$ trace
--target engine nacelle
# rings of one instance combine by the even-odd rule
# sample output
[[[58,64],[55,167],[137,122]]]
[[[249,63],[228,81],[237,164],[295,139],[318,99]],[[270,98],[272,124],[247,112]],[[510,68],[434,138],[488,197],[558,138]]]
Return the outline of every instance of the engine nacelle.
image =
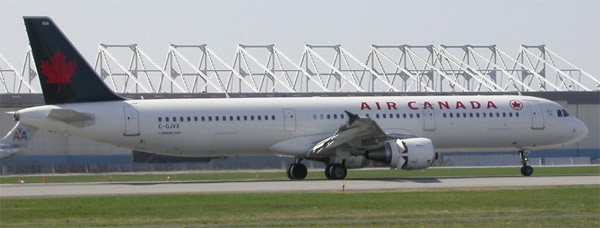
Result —
[[[408,170],[413,169],[424,169],[430,167],[435,157],[435,149],[431,140],[426,138],[412,138],[408,139],[401,139],[386,141],[383,147],[379,149],[365,152],[365,158],[371,160],[383,162],[388,165],[393,169],[404,169]]]

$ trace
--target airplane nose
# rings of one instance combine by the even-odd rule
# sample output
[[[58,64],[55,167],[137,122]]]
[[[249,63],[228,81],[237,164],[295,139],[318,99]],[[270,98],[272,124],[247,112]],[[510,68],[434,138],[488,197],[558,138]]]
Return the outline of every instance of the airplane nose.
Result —
[[[576,123],[573,129],[573,133],[578,142],[579,141],[586,137],[588,133],[588,128],[583,122],[578,119],[576,119]]]

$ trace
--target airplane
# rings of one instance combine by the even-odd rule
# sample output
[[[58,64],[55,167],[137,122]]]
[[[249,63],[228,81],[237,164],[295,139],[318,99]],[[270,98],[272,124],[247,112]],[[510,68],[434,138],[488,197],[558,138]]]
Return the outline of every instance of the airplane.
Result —
[[[23,17],[37,69],[46,105],[19,110],[13,115],[18,124],[70,136],[88,139],[120,147],[159,154],[196,157],[211,156],[276,155],[295,157],[285,172],[291,180],[303,180],[307,175],[307,168],[301,161],[310,160],[326,163],[325,176],[329,179],[345,179],[348,169],[365,167],[372,161],[383,163],[393,169],[409,170],[430,168],[438,152],[516,152],[520,155],[522,176],[530,176],[534,172],[527,159],[531,151],[557,148],[580,141],[587,135],[588,129],[584,123],[571,115],[560,105],[552,101],[531,96],[509,95],[393,96],[347,97],[237,98],[137,100],[123,98],[110,90],[49,17]]]
[[[4,138],[0,139],[0,160],[16,155],[17,153],[25,150],[28,144],[36,133],[37,129],[23,124],[17,123],[13,128]]]

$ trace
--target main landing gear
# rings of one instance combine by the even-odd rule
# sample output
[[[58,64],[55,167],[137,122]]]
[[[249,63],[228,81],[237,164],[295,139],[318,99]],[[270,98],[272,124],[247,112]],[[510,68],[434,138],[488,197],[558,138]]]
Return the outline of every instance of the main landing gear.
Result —
[[[330,180],[342,180],[346,178],[347,174],[347,169],[345,165],[345,159],[342,163],[338,163],[328,164],[325,169],[325,176]],[[289,179],[294,180],[302,180],[306,178],[307,174],[307,169],[304,164],[300,163],[301,159],[297,159],[295,163],[290,164],[286,170],[286,173]]]
[[[531,176],[533,173],[533,168],[529,165],[528,160],[529,160],[528,157],[531,152],[532,151],[526,150],[521,150],[523,151],[519,151],[519,157],[520,155],[522,165],[521,172],[523,176]]]
[[[307,175],[307,170],[306,166],[301,163],[300,164],[300,160],[298,160],[294,163],[289,165],[286,171],[286,173],[289,179],[294,180],[303,180]]]
[[[325,176],[330,180],[340,180],[345,179],[345,178],[347,174],[347,169],[345,166],[344,162],[340,163],[330,164],[328,164],[325,169]]]

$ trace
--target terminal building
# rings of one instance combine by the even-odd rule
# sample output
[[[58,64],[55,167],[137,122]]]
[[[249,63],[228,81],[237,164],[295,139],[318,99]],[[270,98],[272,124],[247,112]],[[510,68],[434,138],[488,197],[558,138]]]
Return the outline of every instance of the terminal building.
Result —
[[[305,45],[301,59],[296,63],[273,45],[239,45],[232,64],[226,63],[206,45],[181,45],[171,44],[164,64],[159,64],[151,58],[137,45],[115,45],[101,44],[93,66],[108,86],[125,97],[139,99],[204,98],[326,96],[399,96],[519,94],[544,98],[555,101],[563,106],[570,113],[583,121],[589,128],[588,136],[579,143],[563,148],[533,152],[530,157],[532,165],[565,165],[598,163],[600,155],[600,81],[545,46],[522,46],[516,57],[510,56],[495,45],[485,46],[464,45],[460,46],[424,46],[406,45],[388,46],[372,45],[366,59],[362,61],[340,45],[321,46]],[[271,156],[245,157],[182,158],[155,155],[48,132],[39,131],[33,138],[27,149],[16,156],[2,160],[0,174],[33,173],[156,171],[172,170],[192,170],[285,168],[294,159]],[[0,134],[5,135],[15,124],[10,113],[23,108],[44,105],[35,68],[29,51],[21,67],[17,68],[0,54],[0,73],[2,85],[0,89]],[[517,153],[450,153],[441,155],[436,165],[454,166],[520,165]],[[307,163],[308,167],[323,167],[321,163]]]

